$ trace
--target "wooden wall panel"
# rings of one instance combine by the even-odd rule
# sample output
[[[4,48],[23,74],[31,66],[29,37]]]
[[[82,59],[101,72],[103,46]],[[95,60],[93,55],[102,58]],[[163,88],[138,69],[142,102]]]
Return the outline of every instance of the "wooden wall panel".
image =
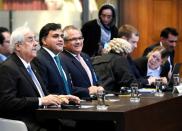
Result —
[[[159,40],[159,37],[161,29],[165,28],[167,26],[172,26],[174,27],[175,25],[173,21],[173,12],[175,12],[173,8],[173,0],[153,0],[152,4],[150,5],[153,7],[150,13],[151,17],[150,16],[151,26],[150,25],[151,30],[150,35],[153,37],[151,37],[153,41],[155,41]]]
[[[182,35],[182,1],[180,0],[121,0],[120,5],[121,9],[120,7],[121,19],[119,25],[126,24],[130,24],[134,26],[139,30],[140,34],[140,39],[138,44],[138,48],[134,51],[133,56],[134,58],[138,57],[142,55],[144,49],[148,46],[158,41],[159,41],[160,35],[160,31],[164,28],[168,26],[176,27],[179,32],[181,36]],[[175,59],[176,62],[182,62],[182,59],[180,51],[182,51],[182,44],[181,37],[180,35],[176,50],[176,54]]]
[[[178,63],[178,61],[182,62],[182,1],[180,0],[179,0],[177,4],[177,10],[178,8],[177,13],[177,28],[179,32],[180,37],[179,38],[176,50],[176,55],[175,59]]]

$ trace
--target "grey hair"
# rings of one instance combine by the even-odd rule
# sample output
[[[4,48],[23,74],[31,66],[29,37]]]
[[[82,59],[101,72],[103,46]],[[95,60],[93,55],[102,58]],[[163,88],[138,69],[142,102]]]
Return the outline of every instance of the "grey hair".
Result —
[[[24,38],[26,33],[30,32],[31,31],[29,27],[25,25],[20,27],[19,27],[14,30],[11,35],[10,40],[10,48],[13,53],[16,49],[15,46],[16,48],[16,44],[23,44]]]
[[[64,26],[63,32],[64,36],[64,40],[68,39],[69,36],[68,35],[67,31],[70,30],[76,30],[80,32],[82,36],[82,33],[78,28],[73,25],[69,25],[65,27]]]
[[[113,52],[120,54],[128,54],[132,52],[132,47],[130,43],[124,39],[120,38],[114,38],[111,40],[110,41],[107,48],[106,49],[106,53],[108,53],[112,51]]]

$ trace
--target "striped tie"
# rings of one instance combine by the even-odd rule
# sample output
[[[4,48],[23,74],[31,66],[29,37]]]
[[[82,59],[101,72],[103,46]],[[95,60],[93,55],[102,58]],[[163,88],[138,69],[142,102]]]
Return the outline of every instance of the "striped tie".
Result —
[[[38,80],[35,75],[32,69],[31,70],[31,66],[29,66],[28,65],[27,70],[33,81],[36,86],[39,93],[41,97],[45,96],[45,95]]]

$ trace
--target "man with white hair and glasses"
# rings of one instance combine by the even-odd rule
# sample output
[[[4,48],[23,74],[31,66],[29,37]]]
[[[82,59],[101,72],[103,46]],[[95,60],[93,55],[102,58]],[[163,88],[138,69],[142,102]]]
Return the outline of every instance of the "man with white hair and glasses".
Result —
[[[43,130],[48,131],[52,130],[57,131],[60,129],[59,128],[57,120],[49,121],[48,124],[39,123],[35,118],[35,110],[39,108],[52,105],[59,106],[63,103],[67,103],[71,100],[79,103],[79,98],[74,96],[68,95],[54,95],[47,92],[45,87],[41,79],[34,66],[30,64],[33,58],[36,57],[37,51],[37,42],[35,39],[35,35],[27,26],[23,26],[14,30],[11,36],[10,40],[10,44],[13,54],[9,56],[7,60],[0,65],[0,104],[1,102],[0,109],[0,117],[24,121],[29,131],[41,131]]]

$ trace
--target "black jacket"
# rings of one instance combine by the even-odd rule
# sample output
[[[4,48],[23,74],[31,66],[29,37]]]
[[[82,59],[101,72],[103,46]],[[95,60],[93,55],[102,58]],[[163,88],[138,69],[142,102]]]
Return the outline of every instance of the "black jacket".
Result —
[[[145,57],[141,57],[135,60],[136,65],[138,68],[140,72],[140,73],[143,77],[147,77],[147,68],[148,58],[144,56]],[[170,69],[169,65],[167,69],[166,66],[162,65],[161,66],[161,71],[160,76],[162,77],[166,77],[167,78],[168,77],[168,73]]]
[[[135,79],[134,75],[130,72],[128,66],[128,62],[126,58],[120,55],[113,53],[109,53],[101,56],[97,56],[93,58],[93,65],[97,75],[98,75],[98,77],[102,83],[102,85],[106,90],[113,91],[119,91],[121,86],[125,87],[129,87],[129,86]]]
[[[96,19],[91,21],[90,21],[84,24],[81,30],[84,38],[84,41],[83,52],[87,53],[88,55],[92,57],[93,56],[98,55],[99,45],[100,40],[101,36],[101,30],[99,25],[98,24]],[[117,38],[118,32],[118,28],[117,30],[116,26],[112,26],[110,30],[111,30],[111,39],[115,38],[116,36]]]

